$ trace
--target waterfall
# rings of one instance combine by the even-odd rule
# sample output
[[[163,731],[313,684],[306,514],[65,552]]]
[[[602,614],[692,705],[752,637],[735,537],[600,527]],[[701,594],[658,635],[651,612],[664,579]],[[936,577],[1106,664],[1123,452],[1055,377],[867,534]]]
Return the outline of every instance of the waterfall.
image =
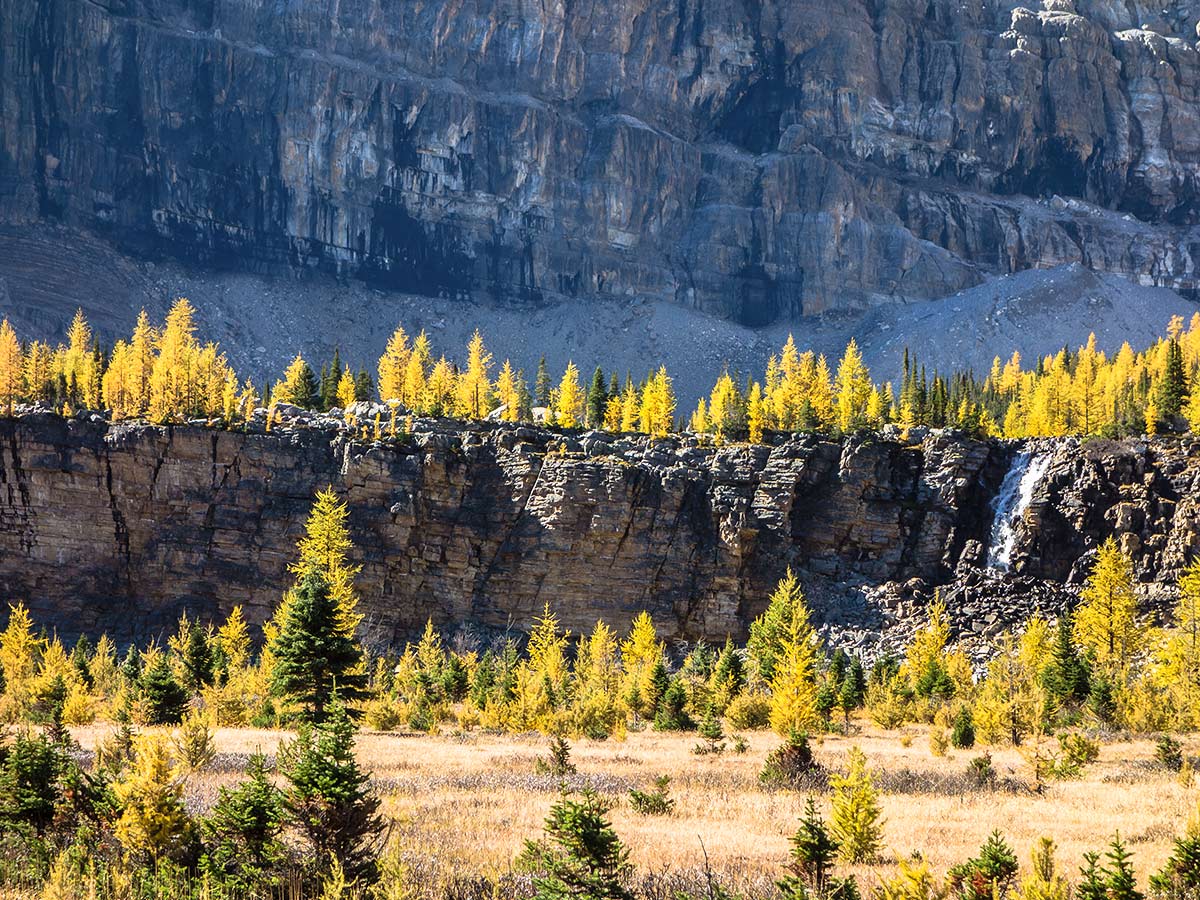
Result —
[[[1036,455],[1031,451],[1022,451],[1017,454],[992,503],[994,514],[987,557],[987,567],[1005,571],[1010,568],[1017,541],[1016,525],[1022,521],[1032,499],[1033,492],[1045,473],[1050,461],[1049,454]]]

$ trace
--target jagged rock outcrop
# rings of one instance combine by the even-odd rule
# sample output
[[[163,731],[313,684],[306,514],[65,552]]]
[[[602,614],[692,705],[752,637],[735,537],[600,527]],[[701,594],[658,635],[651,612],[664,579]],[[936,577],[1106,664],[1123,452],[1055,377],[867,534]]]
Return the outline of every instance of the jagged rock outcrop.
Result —
[[[1195,45],[1200,2],[1150,3],[1146,0],[851,0],[833,5],[817,0],[692,0],[670,5],[620,0],[591,4],[344,0],[336,4],[255,0],[0,0],[0,221],[58,221],[105,235],[127,250],[258,271],[330,270],[403,291],[533,304],[564,297],[657,296],[749,323],[902,299],[941,297],[1000,273],[1073,262],[1186,292],[1195,291],[1200,160],[1200,58]]]
[[[600,618],[621,628],[642,608],[650,610],[666,635],[683,639],[741,637],[788,565],[800,571],[819,622],[857,642],[918,617],[938,585],[949,585],[953,609],[1009,623],[1026,607],[1057,608],[1078,558],[1110,533],[1120,533],[1147,584],[1172,577],[1200,539],[1194,484],[1200,476],[1200,447],[1169,440],[1081,447],[1070,440],[1043,445],[1055,457],[1024,518],[1012,576],[979,572],[994,513],[991,503],[1013,458],[1014,446],[934,432],[917,445],[882,439],[779,438],[772,446],[700,446],[694,438],[650,439],[602,434],[564,435],[527,427],[467,425],[418,420],[412,434],[386,442],[363,441],[335,419],[297,416],[271,431],[223,431],[194,426],[109,425],[98,416],[68,420],[43,412],[0,421],[0,601],[24,599],[41,619],[65,631],[98,630],[141,636],[168,628],[183,610],[214,618],[243,603],[252,621],[264,621],[289,580],[286,570],[315,490],[329,484],[349,502],[364,614],[375,639],[392,642],[418,631],[428,617],[445,627],[524,628],[550,602],[567,626],[579,631]]]

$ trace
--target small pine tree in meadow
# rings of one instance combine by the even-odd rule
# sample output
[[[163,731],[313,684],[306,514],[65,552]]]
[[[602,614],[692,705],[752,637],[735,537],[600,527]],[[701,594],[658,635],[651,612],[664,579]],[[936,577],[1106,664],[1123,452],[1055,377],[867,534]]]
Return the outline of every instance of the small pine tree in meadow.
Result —
[[[545,822],[543,839],[527,841],[518,862],[519,867],[532,872],[536,900],[568,900],[573,897],[591,900],[632,900],[633,896],[626,885],[632,873],[627,851],[606,817],[610,807],[590,789],[586,789],[577,800],[565,794],[554,804]]]
[[[764,787],[783,788],[818,787],[824,783],[826,776],[824,768],[814,759],[806,734],[793,731],[785,741],[768,755],[759,777],[760,782]]]
[[[951,869],[948,873],[949,882],[963,900],[992,900],[1006,894],[1019,868],[1015,854],[999,831],[993,831],[981,847],[976,857]]]
[[[686,690],[679,679],[672,679],[658,702],[654,722],[654,730],[665,731],[681,731],[691,729],[694,724],[686,710],[687,698]]]
[[[1197,900],[1200,896],[1200,818],[1192,816],[1183,835],[1175,839],[1171,855],[1161,871],[1150,878],[1151,891],[1155,896],[1169,900]]]
[[[703,740],[693,748],[693,753],[699,755],[718,755],[724,753],[726,748],[725,741],[726,736],[722,726],[720,717],[711,705],[697,731]]]
[[[1095,852],[1086,852],[1083,854],[1084,864],[1080,870],[1081,878],[1075,887],[1074,895],[1077,900],[1107,900],[1107,889],[1102,868],[1099,863],[1100,855]]]
[[[269,781],[264,757],[256,752],[250,759],[247,770],[248,779],[235,786],[220,788],[216,804],[202,825],[207,850],[202,860],[202,869],[216,881],[248,896],[262,892],[278,882],[280,869],[286,858],[286,849],[281,839],[284,816],[281,792]]]
[[[1137,889],[1136,878],[1131,860],[1131,855],[1117,834],[1110,844],[1105,856],[1103,872],[1108,900],[1142,900],[1143,896]]]
[[[791,839],[790,861],[785,877],[776,883],[783,900],[857,900],[859,893],[854,878],[840,879],[833,875],[833,863],[838,854],[839,846],[836,838],[831,835],[817,809],[814,798],[810,795],[806,800],[805,812],[798,829]]]
[[[60,794],[59,780],[66,763],[60,745],[44,736],[21,731],[10,745],[4,748],[0,757],[0,824],[4,831],[20,832],[30,831],[40,836],[51,826]]]
[[[976,738],[972,713],[970,706],[964,705],[959,708],[953,720],[951,729],[950,742],[952,746],[958,749],[969,749],[974,746]]]
[[[1167,735],[1162,735],[1157,740],[1155,750],[1155,757],[1158,763],[1168,770],[1178,772],[1183,768],[1184,759],[1180,742]]]
[[[320,724],[302,723],[295,740],[280,749],[280,771],[288,781],[283,800],[288,822],[298,831],[319,874],[327,874],[331,860],[336,860],[350,882],[370,884],[377,874],[375,858],[384,830],[384,824],[378,813],[380,801],[369,785],[369,778],[360,768],[353,752],[355,727],[342,701],[334,695]]]
[[[882,830],[884,822],[872,778],[866,764],[866,757],[858,747],[852,747],[849,753],[849,767],[846,775],[832,774],[830,780],[834,793],[831,819],[832,831],[839,845],[839,853],[845,861],[856,864],[872,861],[882,848]]]
[[[654,788],[649,791],[642,791],[632,788],[629,793],[631,809],[642,815],[653,816],[671,815],[675,808],[675,800],[669,797],[669,790],[670,776],[662,775],[654,779]]]
[[[159,653],[141,679],[141,699],[147,725],[174,725],[180,722],[189,697],[186,690],[178,681],[171,669],[165,653]]]
[[[550,740],[548,758],[537,760],[537,771],[542,774],[548,774],[558,778],[564,778],[576,774],[577,768],[571,758],[571,748],[568,742],[560,735],[553,735]]]

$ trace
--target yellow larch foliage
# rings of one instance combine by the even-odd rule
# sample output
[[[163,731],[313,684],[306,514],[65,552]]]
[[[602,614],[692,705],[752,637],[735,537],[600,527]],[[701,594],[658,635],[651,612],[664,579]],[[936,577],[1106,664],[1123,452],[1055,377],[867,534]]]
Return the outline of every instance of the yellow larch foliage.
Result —
[[[391,336],[379,361],[377,366],[379,396],[382,403],[390,400],[403,401],[405,390],[407,369],[410,353],[407,334],[399,324]]]
[[[856,342],[851,339],[838,366],[836,389],[836,411],[838,427],[844,432],[850,432],[864,428],[869,424],[870,418],[868,408],[874,388],[868,371]]]
[[[339,406],[344,410],[348,409],[356,400],[356,386],[355,381],[348,368],[341,373],[337,388],[337,394]]]
[[[183,773],[172,761],[165,738],[157,734],[146,734],[137,739],[134,761],[124,778],[114,785],[114,792],[122,812],[113,831],[127,854],[155,861],[170,857],[185,847],[193,827],[185,808],[183,796]]]
[[[1095,566],[1081,595],[1081,603],[1075,612],[1074,629],[1076,642],[1092,654],[1096,666],[1111,677],[1118,678],[1123,675],[1142,644],[1143,630],[1137,625],[1137,598],[1134,589],[1132,562],[1120,549],[1115,540],[1111,537],[1099,548]]]
[[[501,420],[515,423],[518,419],[519,396],[516,376],[510,361],[506,359],[498,376],[495,389],[496,399],[501,410]]]
[[[820,719],[817,708],[816,654],[815,639],[806,617],[792,616],[775,663],[770,685],[771,695],[770,725],[777,734],[786,737],[794,732],[801,733],[810,731],[818,724]]]
[[[472,419],[481,419],[491,411],[493,405],[490,372],[492,357],[485,347],[481,333],[476,329],[468,345],[468,357],[466,369],[458,377],[456,388],[455,414],[460,417]]]
[[[672,430],[674,422],[673,418],[676,402],[671,380],[664,366],[660,368],[648,380],[642,393],[640,414],[639,418],[641,431],[652,436],[664,436]]]
[[[6,318],[0,324],[0,404],[5,414],[11,416],[15,405],[22,395],[24,378],[24,359],[20,344],[15,333]]]
[[[155,422],[165,422],[187,417],[194,412],[196,404],[196,360],[198,349],[195,337],[194,310],[186,298],[179,298],[169,312],[159,344],[159,352],[151,371],[150,386],[149,415]]]
[[[554,412],[556,424],[564,428],[576,428],[581,422],[583,417],[585,396],[579,382],[579,371],[576,365],[571,360],[567,366],[563,377],[558,387]]]

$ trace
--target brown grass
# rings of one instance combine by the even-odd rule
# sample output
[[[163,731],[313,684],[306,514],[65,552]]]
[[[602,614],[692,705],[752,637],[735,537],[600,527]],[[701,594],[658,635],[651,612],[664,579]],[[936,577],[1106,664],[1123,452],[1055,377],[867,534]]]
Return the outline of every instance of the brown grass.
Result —
[[[925,732],[909,728],[913,740],[905,748],[899,734],[866,727],[852,737],[828,736],[813,746],[817,760],[833,770],[843,766],[846,750],[855,742],[862,747],[882,786],[887,854],[878,864],[857,870],[865,887],[891,872],[896,857],[920,851],[939,872],[970,857],[993,828],[1005,833],[1024,866],[1038,837],[1049,834],[1058,842],[1060,867],[1073,880],[1086,850],[1101,849],[1118,830],[1131,848],[1141,883],[1162,865],[1197,801],[1197,790],[1180,787],[1173,774],[1154,765],[1151,740],[1125,741],[1103,745],[1100,760],[1078,780],[1051,782],[1040,796],[1027,789],[1028,768],[1016,749],[990,750],[1002,785],[992,790],[975,789],[964,776],[970,759],[985,750],[953,751],[941,759],[932,755]],[[692,755],[695,735],[632,733],[625,742],[575,740],[572,754],[580,772],[573,785],[592,784],[615,804],[610,816],[640,872],[693,872],[702,867],[706,853],[712,867],[735,886],[764,887],[780,875],[805,797],[792,792],[763,790],[756,779],[766,756],[779,740],[768,732],[750,733],[748,753],[708,757]],[[536,837],[559,788],[554,778],[534,773],[536,760],[547,752],[542,736],[364,734],[359,738],[359,757],[370,772],[415,866],[439,873],[506,873],[526,838]],[[272,755],[285,732],[242,729],[219,731],[217,762],[189,783],[189,804],[199,810],[212,802],[219,785],[237,780],[245,755],[259,749]],[[669,773],[678,811],[669,818],[643,818],[628,808],[627,791]],[[109,729],[99,725],[76,733],[87,748]],[[819,798],[827,815],[829,797]]]

